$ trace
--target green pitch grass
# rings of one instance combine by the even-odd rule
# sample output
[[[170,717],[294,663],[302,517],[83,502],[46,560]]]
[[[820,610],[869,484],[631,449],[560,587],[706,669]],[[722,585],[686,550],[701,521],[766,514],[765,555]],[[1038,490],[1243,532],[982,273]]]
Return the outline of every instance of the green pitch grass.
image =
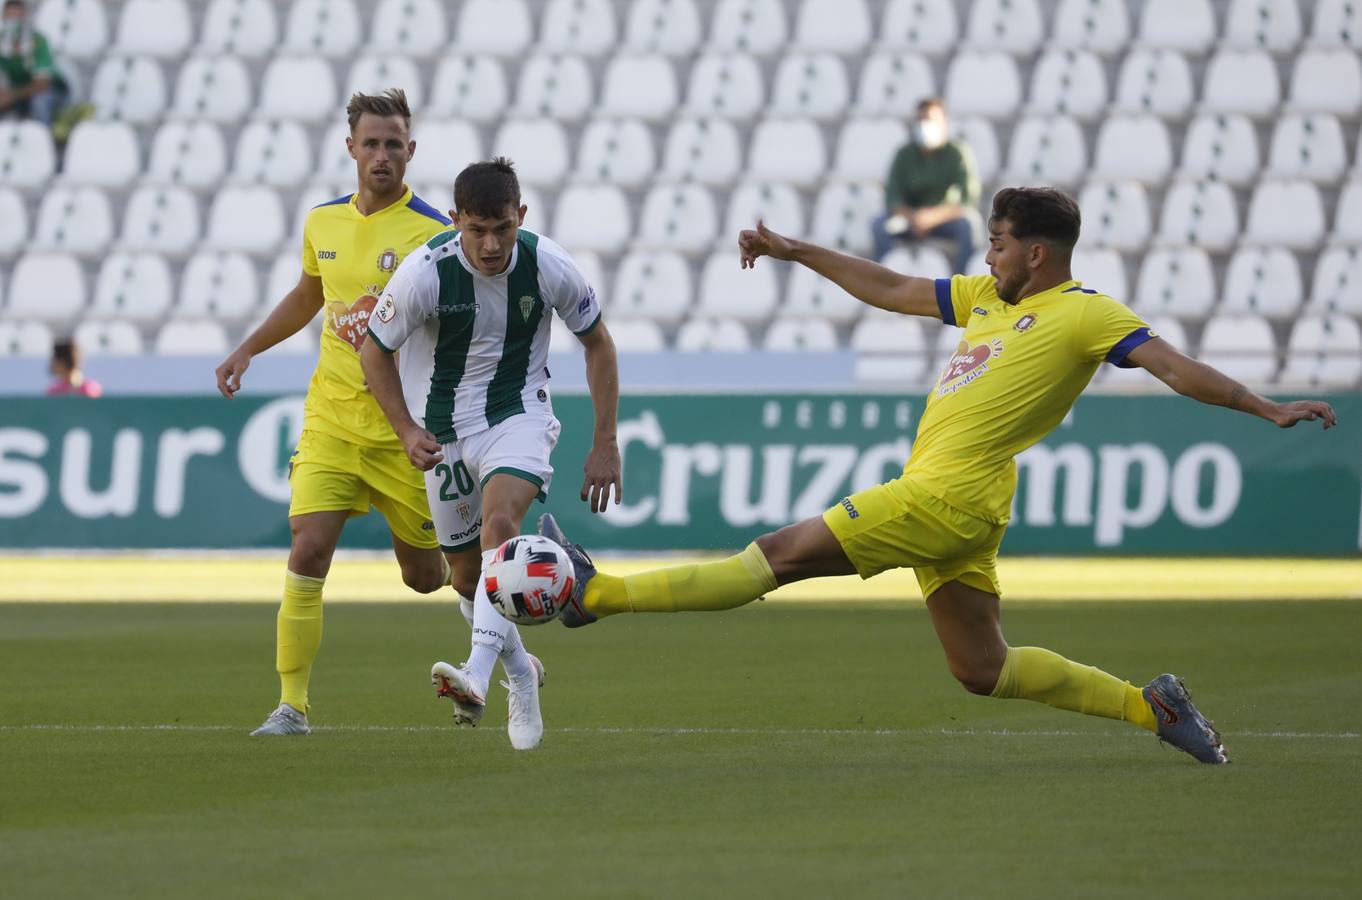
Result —
[[[340,603],[328,608],[323,652],[314,673],[312,737],[248,739],[277,697],[272,648],[275,609],[266,604],[0,604],[0,894],[10,898],[295,897],[1354,897],[1362,878],[1362,603],[1162,603],[1009,606],[1004,619],[1013,643],[1042,645],[1141,682],[1166,669],[1184,675],[1203,709],[1221,725],[1234,765],[1208,768],[1124,724],[967,695],[948,677],[921,603],[852,605],[767,602],[722,615],[622,617],[574,633],[552,625],[525,633],[549,669],[543,700],[548,735],[540,751],[514,754],[501,728],[506,693],[495,687],[483,728],[457,732],[426,684],[431,661],[464,657],[468,631],[452,605]]]

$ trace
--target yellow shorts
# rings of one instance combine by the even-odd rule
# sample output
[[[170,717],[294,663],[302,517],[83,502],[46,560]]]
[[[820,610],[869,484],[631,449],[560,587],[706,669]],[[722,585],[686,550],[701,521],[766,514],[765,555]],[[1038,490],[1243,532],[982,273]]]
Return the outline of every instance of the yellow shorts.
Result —
[[[986,521],[961,511],[934,497],[906,476],[856,493],[826,511],[822,516],[863,579],[893,568],[913,567],[924,597],[930,597],[941,586],[956,579],[971,587],[1002,596],[996,571],[996,556],[1007,526]]]
[[[421,548],[434,548],[439,546],[429,510],[423,473],[412,466],[403,449],[379,449],[362,446],[328,434],[305,429],[290,460],[291,498],[289,516],[328,511],[348,510],[351,516],[366,514],[372,504],[384,516],[393,534],[407,544]]]

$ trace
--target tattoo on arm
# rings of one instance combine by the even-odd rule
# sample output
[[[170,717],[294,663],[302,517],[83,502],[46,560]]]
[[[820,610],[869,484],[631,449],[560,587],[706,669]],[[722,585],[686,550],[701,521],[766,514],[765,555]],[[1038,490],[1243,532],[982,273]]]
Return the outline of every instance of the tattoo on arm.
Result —
[[[1241,409],[1240,402],[1248,390],[1241,384],[1236,384],[1231,393],[1228,400],[1227,406],[1234,409]]]

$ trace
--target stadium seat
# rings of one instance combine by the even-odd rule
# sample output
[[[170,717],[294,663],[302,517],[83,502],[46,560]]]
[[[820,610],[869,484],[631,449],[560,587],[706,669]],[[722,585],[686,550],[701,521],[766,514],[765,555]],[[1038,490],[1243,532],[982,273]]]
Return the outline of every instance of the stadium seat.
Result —
[[[763,341],[763,348],[770,352],[826,352],[838,350],[838,343],[836,331],[830,323],[819,318],[795,319],[777,318],[770,326]]]
[[[1173,316],[1180,319],[1199,320],[1209,314],[1217,299],[1217,290],[1211,261],[1205,250],[1197,247],[1171,247],[1152,250],[1143,257],[1139,273],[1137,288],[1132,308],[1148,320],[1152,316]]]
[[[204,56],[231,55],[252,58],[264,57],[275,48],[279,39],[279,27],[274,4],[268,0],[212,0],[203,17],[197,53]]]
[[[884,11],[878,36],[880,45],[888,49],[912,51],[929,55],[938,55],[950,52],[959,43],[959,23],[956,12],[956,4],[950,0],[889,0]]]
[[[1302,31],[1301,17],[1296,0],[1232,0],[1226,17],[1222,46],[1234,49],[1262,49],[1275,53],[1283,53],[1293,50],[1300,42]]]
[[[1276,178],[1304,178],[1322,184],[1336,183],[1342,178],[1347,167],[1347,160],[1342,128],[1337,118],[1328,114],[1287,114],[1277,120],[1271,141],[1268,164],[1264,174]]]
[[[1171,172],[1173,159],[1171,142],[1167,127],[1163,121],[1155,116],[1143,115],[1139,116],[1113,116],[1103,121],[1098,134],[1094,159],[1093,177],[1105,180],[1135,180],[1151,186],[1163,183]]]
[[[209,318],[227,322],[241,322],[252,316],[260,299],[255,267],[252,261],[240,253],[224,253],[205,251],[194,255],[186,265],[178,294],[179,301],[173,311],[177,317],[191,319]]]
[[[676,337],[675,349],[684,352],[745,352],[751,349],[751,342],[746,327],[740,322],[730,318],[711,319],[705,318],[694,318],[683,323],[677,332]]]
[[[1326,233],[1323,205],[1319,191],[1313,183],[1301,180],[1259,182],[1250,203],[1244,237],[1246,241],[1272,245],[1279,244],[1298,250],[1312,250],[1321,243]]]
[[[777,305],[778,290],[775,266],[768,265],[745,269],[740,268],[737,247],[733,247],[712,253],[705,261],[700,279],[696,312],[700,316],[727,317],[746,322],[762,321],[770,317]]]
[[[1362,8],[1353,0],[1319,0],[1314,6],[1313,27],[1311,33],[1311,44],[1322,47],[1350,47],[1356,50],[1362,50]]]
[[[791,318],[816,318],[835,323],[848,323],[860,317],[867,307],[833,282],[804,266],[795,266],[791,268],[784,299],[778,315]]]
[[[599,115],[640,118],[651,121],[658,121],[669,117],[678,105],[679,95],[673,65],[667,58],[659,54],[639,56],[620,56],[611,60],[605,71]]]
[[[1125,0],[1060,0],[1054,19],[1050,42],[1053,47],[1061,49],[1087,50],[1103,56],[1111,56],[1125,51],[1130,41],[1130,18]]]
[[[569,164],[569,151],[566,135],[561,125],[554,121],[541,119],[505,120],[494,139],[489,156],[507,156],[514,161],[520,181],[533,185],[556,186],[567,175]]]
[[[899,244],[880,261],[882,265],[901,274],[928,279],[949,279],[952,275],[950,262],[942,251],[928,244]]]
[[[259,186],[225,187],[214,197],[209,212],[205,240],[206,246],[214,250],[261,254],[277,251],[286,234],[284,216],[278,195],[272,188]]]
[[[416,144],[416,152],[408,164],[407,182],[443,183],[450,192],[457,176],[466,166],[484,158],[478,130],[468,122],[459,120],[437,120],[422,117],[413,127],[412,137]],[[340,149],[345,150],[342,142]]]
[[[95,73],[91,91],[91,98],[97,119],[120,120],[136,124],[151,124],[163,117],[166,106],[166,86],[162,70],[155,60],[145,56],[135,57],[106,56],[100,63]]]
[[[342,97],[347,103],[350,96],[357,92],[379,94],[392,87],[398,87],[404,90],[410,108],[415,115],[423,112],[422,78],[416,62],[406,56],[390,54],[365,56],[355,60],[351,67]]]
[[[1203,82],[1203,109],[1210,113],[1241,114],[1256,118],[1264,118],[1273,114],[1281,99],[1281,89],[1274,60],[1267,52],[1258,50],[1221,50],[1209,60]]]
[[[79,262],[74,256],[62,253],[31,252],[21,257],[13,268],[8,289],[8,301],[5,310],[5,318],[34,320],[58,326],[67,326],[82,313],[86,302],[86,286],[85,277]]]
[[[1300,308],[1303,296],[1303,287],[1299,264],[1294,254],[1282,247],[1240,246],[1233,255],[1228,266],[1224,289],[1224,299],[1217,310],[1218,314],[1252,313],[1274,319],[1294,316]]]
[[[708,47],[712,50],[764,56],[783,48],[787,44],[788,24],[783,0],[720,0],[712,15]]]
[[[936,94],[935,81],[930,64],[926,57],[915,53],[878,53],[868,58],[862,68],[857,90],[855,114],[878,116],[892,116],[904,119],[915,117],[918,104],[921,100]]]
[[[1045,23],[1038,3],[1034,0],[975,0],[971,7],[966,33],[965,45],[976,49],[1001,50],[1019,56],[1029,56],[1037,51],[1046,33]]]
[[[8,259],[17,254],[26,245],[29,235],[29,223],[26,205],[22,197],[16,190],[0,187],[0,259]]]
[[[775,232],[795,237],[807,235],[801,199],[797,191],[789,184],[764,182],[750,182],[739,185],[729,199],[724,227],[718,238],[718,244],[725,249],[732,249],[740,230],[753,228],[759,218]]]
[[[1212,114],[1198,116],[1189,124],[1183,146],[1180,175],[1189,179],[1223,181],[1236,186],[1246,185],[1256,178],[1260,164],[1258,141],[1253,123],[1244,115]]]
[[[1232,316],[1215,316],[1208,320],[1202,335],[1198,358],[1232,378],[1258,385],[1270,382],[1278,367],[1276,346],[1272,331],[1266,319],[1252,314],[1237,314]]]
[[[1080,247],[1073,251],[1071,270],[1074,277],[1086,288],[1098,291],[1124,303],[1130,295],[1124,263],[1119,252],[1110,248]]]
[[[31,246],[36,250],[54,252],[60,251],[87,257],[100,255],[114,239],[114,220],[109,198],[101,189],[90,187],[56,187],[44,193],[38,213]]]
[[[613,185],[574,185],[563,191],[558,198],[551,234],[560,235],[562,240],[573,249],[581,248],[607,255],[617,255],[625,248],[633,234],[628,202],[623,192]]]
[[[525,118],[548,117],[561,120],[577,120],[587,114],[593,107],[593,92],[591,75],[585,59],[577,56],[558,56],[541,55],[530,57],[520,68],[513,114]]]
[[[609,282],[606,268],[599,254],[595,252],[578,248],[572,252],[572,258],[586,283],[601,292],[605,291]]]
[[[0,184],[21,189],[34,189],[46,185],[50,180],[55,169],[56,155],[50,130],[37,123],[30,121],[0,121]]]
[[[581,181],[610,183],[637,189],[652,177],[656,166],[656,155],[651,132],[643,122],[635,119],[612,120],[598,119],[590,122],[583,133],[577,156],[576,178]]]
[[[338,114],[337,91],[330,63],[319,57],[294,57],[285,56],[272,59],[264,73],[257,112],[260,118],[293,119],[312,124],[320,123]]]
[[[171,320],[161,327],[156,336],[154,344],[154,353],[164,356],[220,356],[230,351],[230,343],[223,325],[216,321]]]
[[[598,56],[613,47],[616,41],[617,27],[613,4],[608,0],[550,0],[540,13],[540,32],[539,49],[549,53],[571,53],[591,57]]]
[[[1325,317],[1309,316],[1298,320],[1292,328],[1288,342],[1285,367],[1279,379],[1282,384],[1303,384],[1342,388],[1355,387],[1362,376],[1362,330],[1355,319],[1340,314]]]
[[[1339,193],[1335,215],[1335,223],[1332,235],[1334,240],[1350,244],[1362,244],[1362,179],[1355,179],[1345,184]]]
[[[92,185],[103,187],[124,187],[134,181],[142,170],[137,136],[132,126],[122,122],[100,122],[91,120],[79,123],[71,133],[66,149],[63,168],[62,181],[69,184]]]
[[[821,120],[841,119],[850,103],[850,89],[846,70],[839,58],[830,53],[796,54],[785,56],[779,64],[773,83],[772,98],[767,111],[770,115],[787,116],[805,116]]]
[[[179,186],[148,186],[136,189],[128,201],[120,237],[120,246],[125,250],[158,252],[173,256],[188,254],[200,237],[200,223],[198,205],[190,192]]]
[[[96,0],[66,0],[59,2],[48,1],[29,5],[36,8],[33,17],[34,28],[46,37],[53,55],[58,58],[66,57],[83,61],[92,60],[108,52],[109,38],[109,25],[106,13],[107,4]]]
[[[1294,111],[1330,113],[1345,118],[1355,118],[1362,109],[1362,63],[1357,52],[1351,48],[1330,49],[1310,48],[1301,52],[1296,58],[1290,85],[1288,108]]]
[[[1067,116],[1027,117],[1020,120],[1014,127],[1004,180],[1015,185],[1073,187],[1083,176],[1087,167],[1087,155],[1083,132],[1077,121]]]
[[[1236,202],[1231,189],[1223,183],[1202,181],[1198,182],[1178,182],[1173,184],[1165,196],[1157,240],[1169,245],[1190,244],[1215,252],[1226,251],[1232,247],[1239,232],[1239,222]]]
[[[1338,246],[1325,249],[1316,262],[1308,310],[1317,314],[1342,313],[1362,318],[1362,246]]]
[[[748,171],[751,178],[762,181],[785,181],[807,188],[814,186],[827,168],[826,151],[820,129],[811,119],[767,119],[759,122],[754,129],[751,141]]]
[[[435,116],[464,118],[478,122],[494,121],[504,115],[510,96],[505,74],[499,61],[490,55],[472,56],[452,55],[442,57],[434,76],[427,113]]]
[[[903,120],[895,118],[877,118],[873,119],[850,120],[842,127],[837,143],[834,161],[830,175],[837,178],[852,180],[881,180],[886,179],[896,152],[909,141],[908,127]]]
[[[100,267],[93,299],[89,312],[90,317],[99,320],[118,319],[145,326],[164,320],[171,305],[174,292],[170,268],[163,256],[153,253],[129,253],[119,252],[106,257]]]
[[[75,328],[73,336],[76,343],[88,356],[140,356],[143,352],[143,342],[137,326],[124,320],[101,321],[84,320]]]
[[[1065,49],[1048,51],[1039,58],[1033,71],[1027,109],[1031,113],[1044,115],[1063,114],[1082,120],[1091,120],[1101,115],[1107,106],[1108,92],[1106,75],[1101,60],[1091,51],[1079,49]]]
[[[1206,52],[1216,37],[1215,17],[1210,0],[1146,0],[1141,13],[1137,43],[1148,48],[1177,50],[1185,53],[1200,54]]]
[[[283,250],[271,260],[265,280],[262,298],[262,309],[270,310],[290,291],[296,286],[302,273],[300,248],[301,244],[301,229],[295,232],[296,238],[295,246]]]
[[[1079,198],[1079,205],[1082,212],[1080,246],[1110,247],[1123,252],[1142,252],[1149,241],[1152,230],[1150,208],[1144,187],[1137,181],[1118,181],[1106,182],[1092,181],[1085,186]]]
[[[691,270],[685,259],[676,253],[665,251],[637,251],[626,254],[620,262],[613,291],[610,295],[608,312],[612,322],[616,315],[632,319],[646,319],[669,323],[676,323],[685,316],[691,304],[693,293]]]
[[[928,378],[931,359],[921,322],[906,316],[877,316],[862,319],[852,331],[849,346],[860,355],[856,365],[857,379],[864,381],[886,381],[917,385]],[[941,333],[951,333],[952,351],[960,333],[955,329],[943,329]]]
[[[669,249],[688,254],[695,254],[709,248],[718,236],[718,218],[713,197],[707,189],[697,184],[678,184],[674,185],[656,185],[649,190],[643,202],[637,245],[642,249]]]
[[[52,331],[45,323],[33,321],[16,321],[0,318],[0,357],[23,357],[46,358],[51,356],[54,341]]]
[[[732,183],[740,174],[742,163],[742,147],[736,125],[724,118],[684,118],[675,122],[669,131],[663,154],[662,175],[665,179],[675,181],[697,181],[704,184],[723,185]]]
[[[652,354],[666,350],[666,343],[660,326],[657,322],[611,319],[608,325],[613,340],[619,353],[644,354]]]
[[[522,56],[531,43],[532,29],[530,13],[524,0],[467,0],[461,7],[453,41],[460,51],[473,54],[484,53],[510,57]]]
[[[997,134],[993,126],[987,119],[979,117],[969,117],[952,120],[951,129],[953,135],[968,144],[973,154],[979,179],[984,183],[989,183],[995,180],[1002,164]]]
[[[334,122],[326,128],[318,145],[317,161],[310,180],[315,183],[337,184],[348,182],[352,191],[356,172],[356,161],[350,157],[346,143],[346,139],[350,134],[347,120],[342,119]],[[421,158],[424,149],[418,139],[417,154],[412,163]],[[413,131],[413,138],[421,126],[415,125]],[[425,165],[424,161],[418,165]]]
[[[700,57],[693,66],[687,87],[685,108],[690,114],[698,116],[713,116],[743,120],[752,118],[761,112],[766,97],[761,72],[754,58],[740,54],[727,55],[708,55]]]
[[[367,50],[387,56],[400,55],[407,58],[413,57],[422,59],[434,56],[448,47],[448,27],[442,4],[436,0],[381,0],[373,15],[372,24],[364,42]]]
[[[160,58],[172,58],[182,56],[188,49],[192,40],[192,28],[190,12],[184,0],[128,0],[121,9],[116,36],[111,52],[125,55],[145,55]]]
[[[240,183],[264,184],[276,187],[291,188],[298,186],[313,172],[313,155],[306,131],[298,123],[290,121],[256,121],[250,123],[241,131],[236,148],[232,179]]]
[[[359,13],[353,0],[293,0],[286,19],[283,41],[280,48],[284,56],[305,56],[318,55],[330,58],[350,58],[357,52],[364,36]]]
[[[528,208],[523,226],[537,232],[545,231],[552,220],[552,212],[551,201],[534,186],[521,182],[521,205]],[[446,210],[453,206],[453,196],[452,185],[444,185],[435,190],[427,188],[421,196],[442,199],[439,203],[431,201],[436,207]],[[585,252],[582,248],[575,248],[574,255],[579,256]]]
[[[801,0],[795,21],[793,48],[848,54],[858,53],[870,43],[872,35],[871,16],[865,0]]]
[[[691,55],[698,49],[701,39],[702,25],[700,13],[694,0],[635,0],[630,4],[624,37],[620,49],[629,53],[660,53],[674,57]]]
[[[243,61],[234,57],[191,57],[184,65],[177,80],[173,112],[174,117],[192,122],[204,120],[232,125],[242,120],[253,108],[250,76]],[[262,96],[262,104],[268,101]]]
[[[1194,86],[1190,67],[1182,53],[1171,50],[1136,49],[1129,53],[1122,64],[1112,111],[1127,114],[1152,114],[1165,119],[1180,119],[1185,117],[1191,109],[1194,96]]]
[[[997,119],[1013,116],[1022,105],[1020,73],[1013,56],[1001,51],[977,51],[963,50],[953,55],[948,68],[945,83],[945,101],[952,116],[962,117],[976,115]]]
[[[850,182],[827,181],[816,198],[811,224],[812,238],[815,242],[857,255],[868,256],[872,253],[871,226],[873,219],[883,211],[885,206],[884,190],[878,181],[866,180]]]

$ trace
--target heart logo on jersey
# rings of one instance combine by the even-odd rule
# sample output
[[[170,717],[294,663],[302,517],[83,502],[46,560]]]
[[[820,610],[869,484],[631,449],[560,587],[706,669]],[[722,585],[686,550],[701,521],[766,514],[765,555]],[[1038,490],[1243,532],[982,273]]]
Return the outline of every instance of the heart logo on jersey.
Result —
[[[333,333],[348,343],[358,352],[366,339],[368,331],[368,321],[378,301],[372,294],[366,294],[347,307],[342,301],[332,301],[328,306],[328,325]]]
[[[954,354],[948,362],[939,380],[938,396],[950,393],[970,383],[988,371],[988,362],[1002,353],[1003,347],[1001,340],[995,339],[990,342],[971,347],[965,341],[961,341]]]

